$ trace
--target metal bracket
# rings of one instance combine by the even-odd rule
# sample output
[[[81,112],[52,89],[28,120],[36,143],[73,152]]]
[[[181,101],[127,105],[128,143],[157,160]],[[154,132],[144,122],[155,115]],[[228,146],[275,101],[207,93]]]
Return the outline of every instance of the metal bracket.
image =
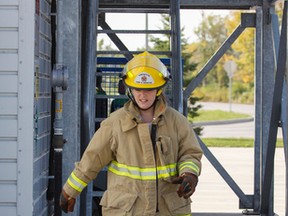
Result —
[[[52,87],[62,87],[63,90],[67,90],[68,84],[68,70],[66,66],[61,65],[57,65],[53,70],[52,73],[51,83]]]
[[[242,213],[244,215],[260,215],[260,213],[259,212],[251,211],[247,209],[245,210],[243,210]]]
[[[241,26],[246,27],[244,28],[249,27],[256,27],[256,13],[241,13]]]
[[[254,195],[247,195],[246,193],[245,197],[247,198],[248,202],[244,203],[240,198],[239,200],[239,209],[253,209],[254,207],[253,205]]]

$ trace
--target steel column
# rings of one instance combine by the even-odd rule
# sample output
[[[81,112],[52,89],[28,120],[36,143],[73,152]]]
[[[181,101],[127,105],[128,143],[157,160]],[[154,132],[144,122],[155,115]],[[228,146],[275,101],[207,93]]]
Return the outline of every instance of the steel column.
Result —
[[[59,205],[60,201],[60,195],[62,188],[62,157],[64,141],[63,134],[63,107],[62,109],[63,103],[63,90],[67,88],[66,84],[68,76],[66,68],[64,65],[64,48],[63,50],[64,44],[63,32],[64,30],[64,24],[65,20],[62,11],[64,7],[64,3],[63,0],[57,0],[57,35],[56,58],[56,65],[52,73],[52,86],[54,87],[55,97],[55,115],[53,127],[54,131],[53,137],[54,157],[54,179],[55,183],[54,194],[54,210],[55,216],[62,216],[62,211]]]
[[[83,154],[95,131],[95,102],[96,80],[96,46],[97,36],[96,31],[98,24],[98,19],[96,18],[98,13],[98,0],[88,0],[83,8],[84,14],[83,12],[82,17],[85,21],[85,24],[83,33],[82,56],[83,63],[82,65],[83,69],[82,96],[82,121],[83,127],[81,127],[81,154]],[[81,215],[92,216],[92,198],[93,182],[90,182],[88,186],[81,194],[81,207],[80,209]]]
[[[255,69],[254,80],[255,86],[254,99],[255,117],[254,124],[255,122],[254,149],[254,208],[254,212],[260,212],[260,201],[261,197],[260,193],[261,181],[261,145],[262,141],[261,136],[262,132],[261,129],[262,107],[262,101],[261,99],[262,93],[262,48],[263,50],[262,43],[262,34],[263,28],[262,30],[263,15],[261,7],[256,7],[256,19],[255,42]]]
[[[270,120],[268,138],[268,144],[266,148],[263,148],[264,153],[266,156],[266,161],[264,161],[264,175],[262,191],[261,209],[261,213],[267,215],[274,214],[269,210],[270,206],[269,199],[271,198],[273,202],[273,186],[274,160],[275,152],[277,136],[277,132],[280,119],[282,94],[286,63],[287,45],[287,12],[286,14],[287,6],[287,1],[285,1],[284,4],[282,24],[279,48],[279,53],[277,61],[277,66],[276,75],[273,94],[273,100],[271,113]]]
[[[63,184],[66,180],[74,168],[74,163],[80,159],[80,126],[81,122],[80,117],[80,110],[81,102],[80,97],[81,75],[80,64],[81,66],[81,53],[79,52],[81,45],[80,40],[81,24],[80,20],[81,2],[80,0],[62,0],[64,6],[61,10],[62,15],[64,18],[62,35],[63,39],[63,62],[69,71],[68,87],[67,91],[65,91],[63,99],[63,121],[64,125],[63,132],[64,136],[67,141],[63,149],[63,167],[62,171]],[[78,198],[73,213],[70,213],[71,216],[79,216],[80,201]]]
[[[285,166],[285,177],[286,181],[285,192],[285,216],[288,216],[288,174],[288,151],[287,145],[288,141],[287,133],[288,129],[288,117],[287,110],[288,112],[287,95],[288,95],[287,90],[287,61],[286,63],[286,69],[285,74],[286,72],[286,78],[284,82],[283,93],[282,98],[281,117],[282,130],[284,147]]]
[[[262,160],[261,169],[261,185],[262,185],[265,173],[265,166],[267,159],[267,154],[266,150],[269,144],[268,139],[270,123],[270,119],[272,110],[272,105],[273,91],[270,90],[274,88],[275,64],[275,53],[273,43],[272,30],[270,8],[272,7],[267,0],[263,0],[262,12],[263,16],[262,17],[262,39],[261,37],[262,45],[262,78],[261,101],[261,111],[259,110],[262,114],[261,117],[260,127],[261,131],[261,135],[260,139],[261,145],[261,162]],[[269,207],[269,215],[272,215],[274,210],[273,197],[273,189],[271,188]],[[261,198],[261,208],[263,208],[262,197]],[[260,190],[262,191],[262,186]]]
[[[183,73],[182,69],[181,52],[181,36],[180,15],[180,1],[170,0],[171,8],[171,28],[172,32],[171,37],[171,50],[172,54],[171,61],[171,65],[172,79],[176,80],[172,83],[173,97],[172,102],[172,106],[180,112],[183,113],[183,89],[182,91],[183,83]]]

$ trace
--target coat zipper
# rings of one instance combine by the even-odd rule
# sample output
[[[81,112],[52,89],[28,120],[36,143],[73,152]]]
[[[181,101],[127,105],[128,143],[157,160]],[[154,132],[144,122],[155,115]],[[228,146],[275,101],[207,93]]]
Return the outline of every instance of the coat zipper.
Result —
[[[156,212],[159,212],[158,203],[158,172],[157,167],[156,152],[156,132],[157,126],[156,124],[152,124],[151,133],[151,139],[153,146],[154,156],[155,160],[156,176]]]

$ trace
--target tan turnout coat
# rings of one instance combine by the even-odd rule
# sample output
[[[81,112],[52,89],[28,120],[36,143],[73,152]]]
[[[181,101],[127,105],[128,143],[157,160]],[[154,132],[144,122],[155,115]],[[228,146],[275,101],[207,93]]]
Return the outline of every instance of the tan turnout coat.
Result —
[[[156,104],[154,118],[152,124],[157,125],[156,136],[156,146],[154,151],[150,132],[151,124],[143,123],[138,110],[131,101],[126,103],[124,107],[112,113],[110,117],[103,121],[91,140],[80,162],[75,163],[75,168],[64,186],[66,193],[75,198],[89,182],[94,179],[102,168],[108,166],[108,177],[107,188],[101,200],[102,209],[103,215],[146,215],[189,215],[191,212],[190,199],[179,198],[177,192],[178,186],[171,183],[172,178],[179,175],[184,172],[189,172],[199,176],[201,169],[201,163],[202,151],[198,143],[193,130],[186,118],[171,107],[167,106],[165,100],[160,96]]]

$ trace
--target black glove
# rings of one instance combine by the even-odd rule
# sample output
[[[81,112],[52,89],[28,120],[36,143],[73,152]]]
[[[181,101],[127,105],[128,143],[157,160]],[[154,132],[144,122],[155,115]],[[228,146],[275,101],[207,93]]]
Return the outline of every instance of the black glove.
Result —
[[[186,173],[188,172],[184,173],[180,176],[173,179],[172,182],[174,184],[180,184],[180,185],[177,191],[179,197],[183,197],[186,199],[188,199],[195,191],[195,189],[197,185],[198,181],[198,177],[191,173]]]
[[[60,206],[63,212],[64,211],[65,213],[72,212],[74,211],[74,207],[76,200],[75,198],[71,197],[69,197],[69,196],[63,189],[60,195]]]

